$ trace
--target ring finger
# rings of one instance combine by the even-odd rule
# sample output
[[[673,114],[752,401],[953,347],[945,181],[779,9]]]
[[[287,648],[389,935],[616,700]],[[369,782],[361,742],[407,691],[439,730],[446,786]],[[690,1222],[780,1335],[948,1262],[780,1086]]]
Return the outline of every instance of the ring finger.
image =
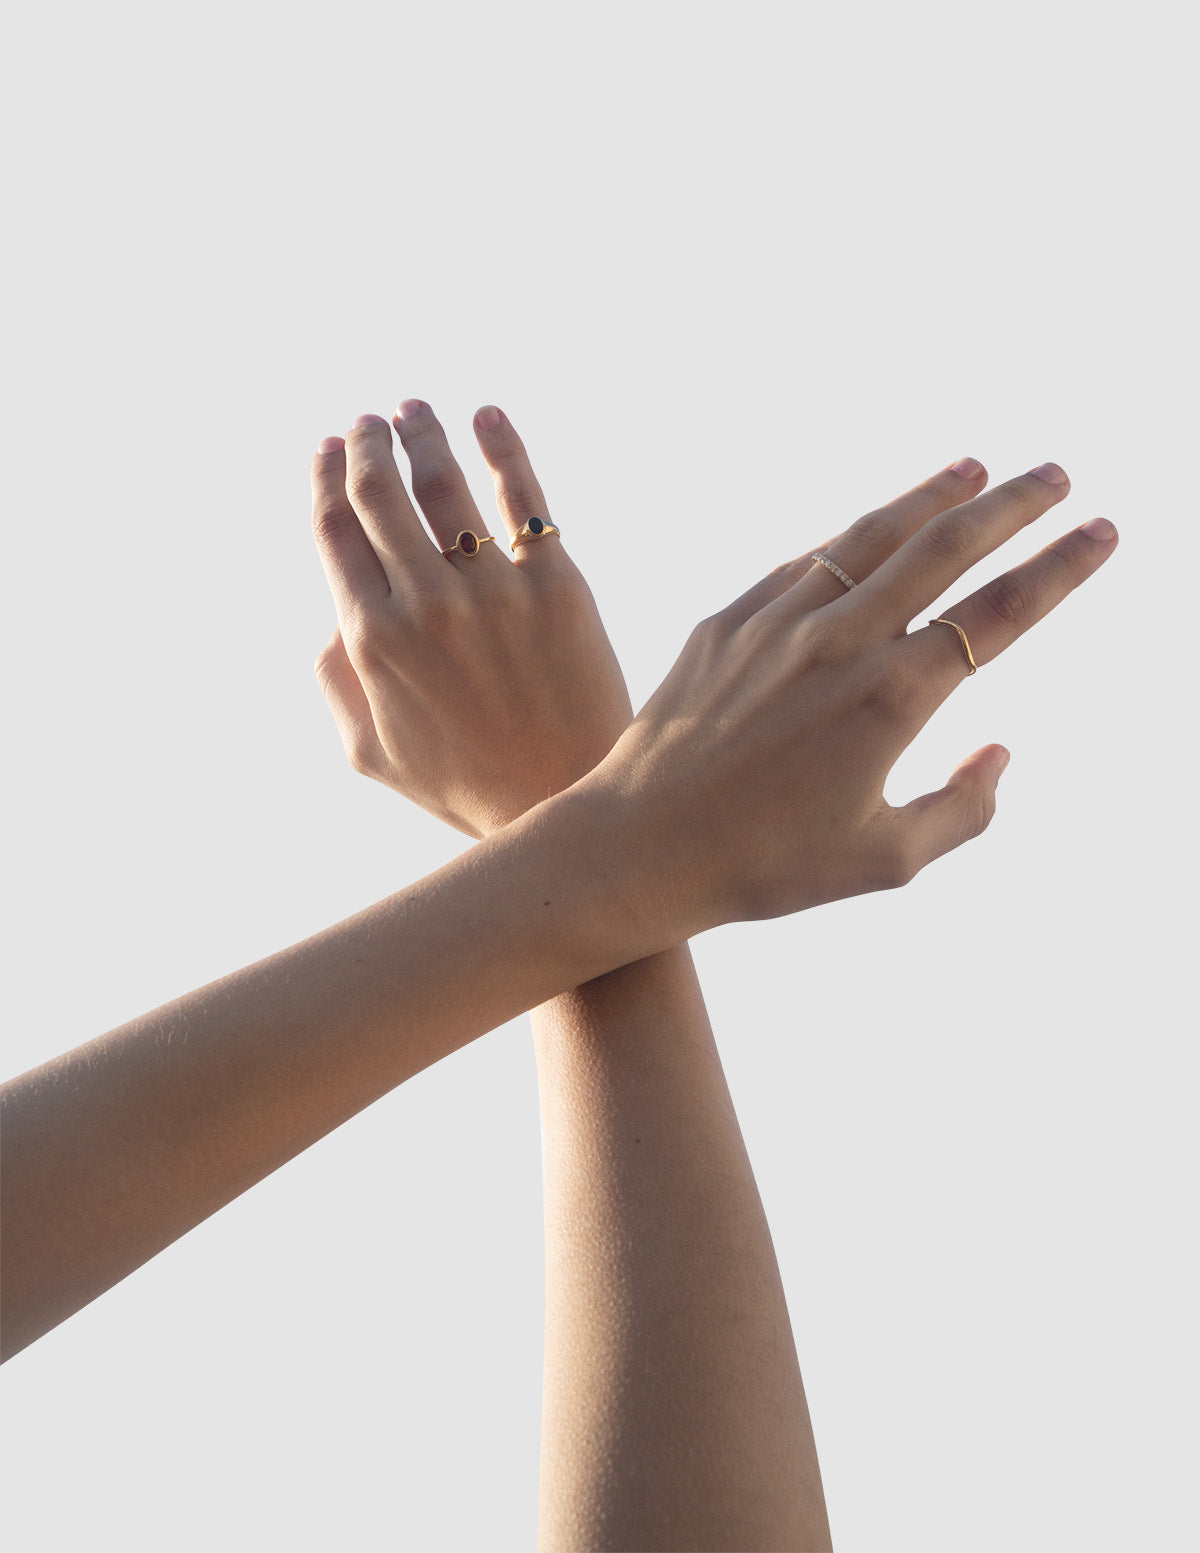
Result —
[[[454,548],[460,534],[471,532],[480,543],[479,556],[499,548],[494,544],[482,545],[491,536],[471,495],[461,468],[452,453],[443,428],[429,405],[419,400],[406,400],[398,407],[393,420],[410,463],[412,491],[439,549],[444,552]]]
[[[545,496],[535,475],[523,442],[504,413],[494,406],[484,406],[475,416],[474,426],[481,450],[492,474],[499,511],[511,541],[534,519],[544,525],[552,525]],[[559,568],[568,560],[556,531],[552,533],[543,533],[519,545],[512,553],[519,567]]]
[[[813,554],[824,556],[827,564],[815,562],[789,593],[789,607],[810,610],[830,603],[849,591],[850,583],[859,584],[932,519],[974,497],[986,483],[986,469],[970,457],[944,469],[891,502],[864,515],[841,534]]]

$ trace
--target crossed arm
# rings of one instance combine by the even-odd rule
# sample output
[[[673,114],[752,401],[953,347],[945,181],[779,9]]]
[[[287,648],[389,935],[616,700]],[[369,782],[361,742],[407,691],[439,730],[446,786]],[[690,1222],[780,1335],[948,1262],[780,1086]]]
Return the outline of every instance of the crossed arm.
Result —
[[[679,1299],[679,1289],[735,1254],[763,1313],[757,1352],[728,1369],[776,1378],[789,1462],[802,1461],[808,1426],[773,1261],[705,1022],[678,944],[718,922],[786,912],[903,880],[986,824],[1004,752],[991,745],[965,762],[942,790],[895,811],[881,797],[893,761],[966,671],[949,631],[906,627],[968,567],[1063,496],[1066,486],[1032,474],[978,496],[983,478],[944,474],[854,527],[827,550],[861,585],[848,595],[832,575],[803,561],[778,570],[695,632],[664,686],[618,739],[615,716],[580,768],[550,772],[555,741],[516,743],[541,782],[536,808],[511,769],[496,769],[483,812],[460,776],[494,711],[439,743],[448,766],[413,761],[414,727],[449,728],[430,693],[482,597],[493,601],[489,623],[523,621],[520,643],[555,619],[567,640],[591,604],[556,540],[523,547],[514,565],[489,544],[475,558],[439,556],[458,496],[445,467],[413,471],[438,546],[431,546],[399,481],[386,424],[372,420],[317,459],[317,527],[338,597],[342,631],[322,663],[360,769],[403,772],[404,790],[484,840],[445,869],[359,916],[14,1080],[5,1091],[6,1350],[28,1343],[271,1170],[412,1073],[522,1010],[560,999],[536,1020],[548,1126],[551,1309],[561,1316],[548,1356],[549,1402],[587,1392],[596,1404],[552,1434],[562,1450],[543,1493],[543,1535],[552,1546],[626,1536],[691,1494],[699,1475],[687,1461],[653,1460],[661,1429],[699,1420],[715,1458],[752,1475],[763,1440],[752,1414],[738,1414],[715,1344],[712,1374],[649,1386],[622,1412],[650,1327],[637,1323],[664,1290],[683,1354],[698,1330],[708,1339],[720,1314]],[[1086,526],[951,610],[984,665],[1107,558],[1115,536]],[[655,1201],[688,1201],[703,1201],[712,1235],[665,1243],[633,1270],[624,1264],[618,1207],[653,1223]],[[646,1067],[677,1057],[678,1111],[656,1113],[662,1154],[626,1143]],[[812,1451],[792,1477],[779,1535],[821,1544],[823,1515]],[[478,431],[505,498],[529,478],[504,418]],[[525,705],[494,710],[501,727],[572,706],[543,685],[524,687]],[[593,1269],[561,1254],[572,1230],[590,1222],[602,1254]],[[607,1487],[604,1471],[653,1474],[641,1506]],[[375,714],[400,683],[408,689],[397,723]],[[464,937],[474,944],[471,979],[452,979]],[[512,637],[498,637],[491,661],[501,680]],[[639,1027],[660,1030],[670,1053],[639,1040]],[[400,437],[415,448],[423,406]],[[756,799],[736,809],[721,799],[733,790]],[[603,1301],[615,1274],[626,1302]],[[549,1147],[554,1115],[564,1146]]]

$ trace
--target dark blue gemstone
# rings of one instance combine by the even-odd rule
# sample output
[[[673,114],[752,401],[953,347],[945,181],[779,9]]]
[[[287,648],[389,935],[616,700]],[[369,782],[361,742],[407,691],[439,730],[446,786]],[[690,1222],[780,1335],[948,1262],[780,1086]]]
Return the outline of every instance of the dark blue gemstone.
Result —
[[[540,518],[534,517],[529,520],[528,525],[530,532],[535,535],[541,535],[545,529],[545,525]]]

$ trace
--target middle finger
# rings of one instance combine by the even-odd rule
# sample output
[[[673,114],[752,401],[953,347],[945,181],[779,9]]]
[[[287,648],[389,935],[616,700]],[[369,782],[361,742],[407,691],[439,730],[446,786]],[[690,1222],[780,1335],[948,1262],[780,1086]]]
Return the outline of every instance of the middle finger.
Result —
[[[869,613],[873,627],[892,637],[904,635],[910,622],[970,568],[1066,496],[1070,488],[1068,477],[1056,464],[1048,463],[1033,471],[1006,482],[964,504],[950,509],[924,526],[853,592],[850,607]]]
[[[947,467],[889,503],[864,515],[814,554],[820,554],[858,585],[914,534],[940,514],[972,498],[986,483],[986,469],[973,457]],[[816,561],[789,592],[788,607],[813,610],[840,598],[850,587],[829,567]]]
[[[488,529],[471,495],[464,475],[451,450],[443,428],[429,404],[418,400],[406,400],[396,409],[394,423],[410,462],[413,493],[440,550],[445,551],[453,547],[459,534],[465,530],[473,532],[481,542],[488,534]],[[494,543],[489,549],[499,550]]]

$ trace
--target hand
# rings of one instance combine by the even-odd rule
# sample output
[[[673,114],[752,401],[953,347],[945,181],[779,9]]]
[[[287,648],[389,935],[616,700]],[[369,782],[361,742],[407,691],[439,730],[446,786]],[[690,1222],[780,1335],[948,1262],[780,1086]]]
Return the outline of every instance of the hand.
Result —
[[[630,895],[654,942],[677,942],[719,922],[780,915],[847,896],[906,883],[928,862],[983,831],[993,815],[996,784],[1009,752],[992,744],[967,757],[942,789],[895,809],[883,801],[884,784],[895,761],[939,705],[969,674],[966,652],[955,630],[943,623],[907,630],[968,569],[1067,495],[1070,483],[1058,466],[1049,465],[954,505],[926,487],[868,516],[826,547],[829,558],[859,584],[850,589],[808,555],[772,573],[727,608],[697,627],[668,677],[598,769],[576,789],[599,801],[612,855],[636,861],[640,876]],[[1101,565],[1115,549],[1116,530],[1098,518],[1061,537],[1033,558],[939,613],[962,626],[979,667],[985,667]],[[980,490],[982,470],[959,491]]]
[[[339,627],[317,661],[316,672],[354,768],[381,781],[471,836],[485,835],[578,780],[606,755],[633,715],[624,681],[587,584],[556,536],[545,535],[519,546],[509,560],[504,542],[484,542],[475,555],[445,554],[461,531],[488,532],[430,406],[409,400],[396,412],[395,424],[411,465],[413,492],[434,538],[423,527],[393,458],[391,429],[380,417],[362,416],[345,438],[327,438],[313,464],[314,532],[337,607]],[[548,507],[519,436],[503,413],[488,407],[475,416],[476,435],[495,482],[499,509],[509,537],[531,518],[549,519]]]

